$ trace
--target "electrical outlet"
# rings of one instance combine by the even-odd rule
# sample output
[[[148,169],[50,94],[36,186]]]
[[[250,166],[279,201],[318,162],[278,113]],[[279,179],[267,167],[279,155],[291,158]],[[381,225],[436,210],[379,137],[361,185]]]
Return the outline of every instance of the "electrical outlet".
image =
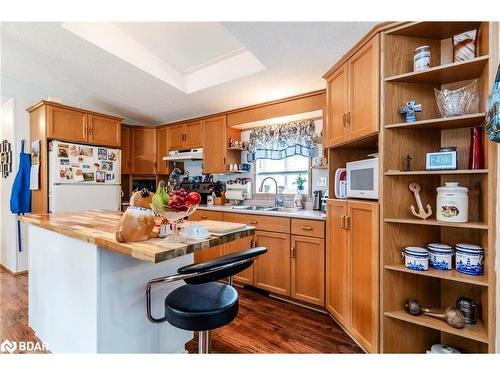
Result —
[[[327,183],[327,179],[326,176],[322,176],[324,177],[320,177],[319,181],[318,186],[322,187],[326,187]]]

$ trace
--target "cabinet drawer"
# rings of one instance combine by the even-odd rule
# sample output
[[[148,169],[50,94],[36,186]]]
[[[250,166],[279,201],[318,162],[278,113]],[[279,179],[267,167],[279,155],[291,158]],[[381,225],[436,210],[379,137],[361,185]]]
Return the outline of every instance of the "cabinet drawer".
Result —
[[[198,210],[193,213],[193,214],[189,216],[189,220],[195,221],[204,220],[209,220],[222,221],[223,217],[222,212],[211,211],[207,210]]]
[[[270,216],[257,215],[253,215],[234,213],[229,213],[223,212],[223,221],[230,222],[241,223],[245,223],[252,226],[256,227],[257,230],[270,231],[282,233],[290,233],[290,219],[286,218]]]
[[[325,226],[324,221],[315,220],[293,219],[291,221],[291,233],[293,234],[305,236],[324,238]]]

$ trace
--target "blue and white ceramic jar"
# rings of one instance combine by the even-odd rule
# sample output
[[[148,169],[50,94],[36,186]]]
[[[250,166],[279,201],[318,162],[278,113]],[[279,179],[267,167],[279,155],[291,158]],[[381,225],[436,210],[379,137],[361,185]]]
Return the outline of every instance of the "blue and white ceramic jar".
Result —
[[[443,270],[452,270],[452,264],[453,248],[449,245],[438,243],[430,243],[426,246],[429,252],[429,266],[436,269]]]
[[[428,271],[429,252],[425,248],[412,246],[409,246],[402,249],[402,256],[404,260],[405,266],[406,268],[417,271]]]
[[[455,245],[455,267],[457,271],[465,274],[478,276],[483,274],[483,262],[484,252],[482,247],[477,245],[469,244],[465,244],[461,243]]]

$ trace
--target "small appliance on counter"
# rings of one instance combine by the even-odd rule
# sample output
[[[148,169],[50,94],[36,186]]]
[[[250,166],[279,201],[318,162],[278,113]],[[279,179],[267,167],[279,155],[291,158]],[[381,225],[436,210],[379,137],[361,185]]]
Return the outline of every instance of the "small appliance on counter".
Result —
[[[236,205],[240,204],[243,201],[247,199],[252,199],[252,185],[251,180],[247,178],[238,179],[227,182],[226,187],[225,197]]]
[[[324,193],[320,190],[316,190],[318,191],[313,191],[313,198],[312,196],[313,204],[313,210],[317,210],[317,211],[321,210],[322,202],[321,204],[322,198],[322,194]]]
[[[335,173],[334,188],[335,198],[340,199],[347,198],[347,177],[346,168],[338,168]]]
[[[347,197],[353,198],[374,199],[378,199],[379,171],[379,160],[378,156],[373,158],[346,163],[347,181]]]
[[[321,199],[321,210],[322,212],[326,212],[327,201],[329,198],[328,191]]]

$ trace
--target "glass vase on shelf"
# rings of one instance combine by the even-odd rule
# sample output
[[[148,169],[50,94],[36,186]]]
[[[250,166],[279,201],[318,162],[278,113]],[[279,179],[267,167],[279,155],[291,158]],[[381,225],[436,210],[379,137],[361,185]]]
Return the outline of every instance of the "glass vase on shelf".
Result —
[[[483,127],[476,127],[471,129],[471,138],[468,169],[484,169],[485,167],[484,159],[483,140]]]

